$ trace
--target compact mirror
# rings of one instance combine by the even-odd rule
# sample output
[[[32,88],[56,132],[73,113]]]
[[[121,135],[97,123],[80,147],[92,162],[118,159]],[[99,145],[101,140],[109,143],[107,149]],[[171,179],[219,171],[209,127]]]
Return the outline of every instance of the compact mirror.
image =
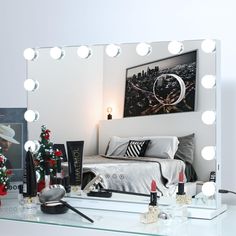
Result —
[[[65,213],[68,208],[78,214],[92,223],[93,223],[93,220],[66,202],[61,199],[65,196],[66,191],[62,185],[50,185],[50,186],[43,189],[42,190],[39,195],[39,200],[41,204],[42,202],[41,209],[42,211],[46,213],[53,214],[58,214]]]
[[[46,125],[52,131],[51,138],[54,143],[65,143],[70,140],[84,140],[84,172],[100,168],[104,170],[103,179],[109,186],[109,181],[127,180],[126,185],[135,188],[135,182],[138,176],[147,176],[144,190],[137,187],[136,191],[148,193],[153,176],[148,177],[148,173],[141,172],[137,169],[133,171],[123,170],[117,173],[108,171],[104,169],[110,163],[96,161],[88,156],[104,154],[110,140],[114,135],[123,138],[127,138],[126,143],[133,138],[160,136],[173,136],[182,141],[182,149],[180,157],[186,167],[189,162],[197,174],[197,179],[186,184],[186,188],[196,196],[191,206],[196,207],[217,208],[221,201],[217,193],[220,181],[220,124],[218,87],[219,71],[218,59],[219,47],[217,41],[215,50],[206,53],[202,48],[203,40],[187,40],[170,44],[170,41],[148,43],[148,53],[141,56],[135,51],[139,43],[119,44],[119,55],[112,57],[106,54],[106,45],[88,45],[89,53],[87,57],[79,57],[77,53],[79,47],[63,47],[64,56],[54,61],[50,55],[50,48],[37,48],[38,57],[31,61],[27,61],[27,77],[37,81],[40,85],[36,91],[28,92],[28,109],[39,112],[39,119],[28,124],[29,140],[38,139],[42,125]],[[202,186],[210,180],[216,186],[214,196],[205,196],[202,192]],[[183,137],[195,137],[190,140]],[[166,190],[166,186],[161,186],[162,190]],[[106,188],[112,189],[112,185]],[[172,159],[176,158],[173,153]],[[210,178],[215,175],[216,179]]]

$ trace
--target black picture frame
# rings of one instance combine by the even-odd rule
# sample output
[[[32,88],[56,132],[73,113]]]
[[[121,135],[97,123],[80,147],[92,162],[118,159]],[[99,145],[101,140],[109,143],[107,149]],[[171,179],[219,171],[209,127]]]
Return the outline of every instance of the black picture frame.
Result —
[[[11,147],[9,149],[6,153],[3,153],[8,160],[8,168],[12,170],[13,174],[9,177],[11,182],[22,181],[23,179],[24,159],[25,161],[26,152],[24,149],[24,145],[27,140],[28,140],[27,123],[25,119],[24,118],[24,114],[27,109],[28,108],[0,108],[0,124],[6,125],[10,125],[10,126],[15,132],[15,134],[14,139],[18,141],[19,143],[20,144],[16,144],[12,143]]]
[[[144,64],[131,67],[126,69],[126,84],[125,88],[124,111],[123,116],[126,117],[153,115],[173,113],[195,111],[195,99],[197,68],[197,50],[192,51],[150,62]],[[181,83],[175,78],[178,77],[184,82],[184,86],[186,90],[182,99],[178,102],[181,92]],[[173,103],[177,102],[177,104]]]

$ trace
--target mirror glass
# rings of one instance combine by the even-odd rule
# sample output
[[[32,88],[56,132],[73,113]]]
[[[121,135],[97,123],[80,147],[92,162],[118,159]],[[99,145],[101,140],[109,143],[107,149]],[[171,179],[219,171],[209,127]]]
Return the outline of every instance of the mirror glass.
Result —
[[[191,164],[197,174],[197,181],[187,187],[191,193],[192,189],[197,197],[192,202],[192,206],[215,208],[216,195],[206,198],[201,192],[203,183],[208,182],[211,176],[213,182],[216,169],[216,159],[210,160],[203,159],[201,153],[205,146],[213,147],[213,153],[216,145],[216,123],[206,125],[202,120],[202,116],[205,111],[216,111],[216,86],[210,89],[203,87],[201,80],[206,75],[216,75],[216,51],[209,53],[204,52],[201,47],[203,40],[185,40],[180,54],[176,55],[171,54],[168,49],[169,42],[156,42],[150,43],[151,49],[147,56],[139,56],[136,51],[137,43],[120,44],[119,53],[114,53],[118,57],[111,57],[106,54],[106,45],[96,45],[90,46],[91,54],[88,58],[80,58],[77,54],[77,46],[63,47],[64,55],[57,61],[50,56],[50,48],[39,48],[37,59],[27,62],[27,78],[39,81],[39,90],[28,93],[28,109],[37,110],[40,116],[38,120],[28,124],[29,140],[39,140],[42,125],[46,125],[51,131],[51,142],[56,143],[64,143],[68,141],[85,140],[84,159],[86,168],[86,156],[104,154],[108,143],[112,136],[126,137],[155,136],[170,136],[183,137],[194,134],[193,148],[193,159],[188,152],[186,157],[192,159]],[[107,120],[108,111],[112,114],[112,120]],[[169,96],[165,93],[160,94],[163,89],[168,89]],[[172,74],[178,74],[181,80],[176,79]],[[188,140],[183,150],[188,150]],[[150,76],[151,82],[146,81]],[[165,75],[160,77],[160,73]],[[209,114],[205,116],[209,119]]]

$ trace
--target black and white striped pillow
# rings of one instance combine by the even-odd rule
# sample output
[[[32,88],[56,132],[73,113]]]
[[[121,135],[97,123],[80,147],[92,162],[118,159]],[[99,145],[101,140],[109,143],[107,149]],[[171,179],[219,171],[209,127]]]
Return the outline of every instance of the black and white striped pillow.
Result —
[[[150,141],[150,140],[137,141],[135,140],[130,140],[128,144],[126,152],[124,156],[135,157],[139,157],[144,156],[146,149]]]

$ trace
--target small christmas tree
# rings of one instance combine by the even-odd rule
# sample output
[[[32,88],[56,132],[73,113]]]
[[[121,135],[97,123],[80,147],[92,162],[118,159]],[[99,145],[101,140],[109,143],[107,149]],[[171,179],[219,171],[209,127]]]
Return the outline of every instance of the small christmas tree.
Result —
[[[0,146],[0,196],[3,196],[7,194],[7,190],[9,187],[10,183],[9,179],[9,175],[11,175],[12,171],[7,169],[6,167],[6,163],[7,159],[2,153],[2,149]]]
[[[41,132],[40,136],[41,140],[39,141],[40,145],[39,149],[38,150],[35,154],[35,160],[36,172],[38,172],[40,179],[38,182],[38,191],[42,191],[40,190],[45,187],[45,183],[44,181],[45,177],[46,168],[49,168],[50,175],[51,177],[55,177],[56,176],[57,166],[57,161],[62,159],[62,152],[58,150],[58,149],[54,151],[53,148],[53,144],[50,140],[50,132],[49,128],[48,130],[44,124],[41,128]]]

